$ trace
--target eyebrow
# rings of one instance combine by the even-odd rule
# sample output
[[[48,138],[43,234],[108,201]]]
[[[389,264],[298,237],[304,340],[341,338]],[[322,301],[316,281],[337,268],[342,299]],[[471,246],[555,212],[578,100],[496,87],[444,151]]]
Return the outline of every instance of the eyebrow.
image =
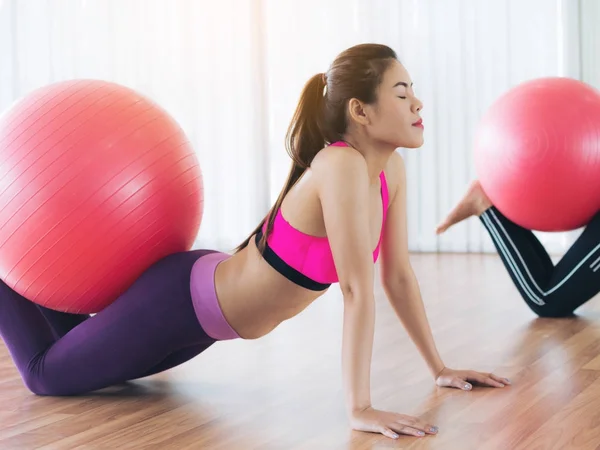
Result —
[[[408,88],[409,87],[407,83],[405,82],[398,82],[393,86],[394,88],[398,86],[403,86]],[[414,83],[413,84],[412,82],[410,86],[412,87]]]

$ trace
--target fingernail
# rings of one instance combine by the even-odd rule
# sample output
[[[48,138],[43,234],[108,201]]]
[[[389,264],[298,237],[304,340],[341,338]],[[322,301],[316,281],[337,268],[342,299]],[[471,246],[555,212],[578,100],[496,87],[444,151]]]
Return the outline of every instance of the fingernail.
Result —
[[[464,387],[464,389],[468,390],[472,387],[468,384],[465,384]]]
[[[439,427],[435,426],[430,428],[430,432],[435,433],[437,433],[438,432],[438,428]]]
[[[395,439],[398,439],[399,437],[399,435],[394,433],[393,435],[392,433],[392,437]]]
[[[509,384],[512,382],[508,379],[506,378],[504,379],[508,385]]]
[[[426,435],[425,434],[424,432],[420,431],[417,433],[417,435],[422,436]]]
[[[500,387],[505,387],[505,385],[501,383],[499,383],[500,385]]]

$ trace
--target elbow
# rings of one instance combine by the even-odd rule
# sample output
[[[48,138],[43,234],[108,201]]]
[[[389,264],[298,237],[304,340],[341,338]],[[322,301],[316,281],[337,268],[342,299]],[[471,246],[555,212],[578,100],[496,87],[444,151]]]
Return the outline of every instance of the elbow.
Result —
[[[359,287],[341,286],[343,296],[344,322],[346,327],[350,330],[352,335],[359,334],[374,327],[375,316],[376,312],[375,302],[373,290],[367,292]]]
[[[373,289],[367,289],[361,286],[343,283],[345,284],[340,284],[340,288],[342,292],[345,308],[350,311],[355,311],[359,314],[364,314],[370,309],[374,309],[375,302]]]
[[[374,300],[374,268],[372,262],[365,258],[367,262],[345,270],[338,270],[339,276],[339,287],[343,296],[345,304],[367,304]]]
[[[406,268],[406,269],[383,274],[381,282],[382,282],[382,286],[386,293],[403,292],[407,290],[416,280],[414,273],[410,267]]]
[[[345,301],[353,302],[357,302],[363,299],[368,299],[369,297],[373,297],[373,289],[367,289],[364,285],[360,283],[344,282],[340,282],[340,288]]]
[[[344,326],[344,332],[345,340],[349,339],[349,342],[353,342],[358,336],[360,341],[366,342],[365,339],[371,339],[374,332],[376,309],[373,289],[368,289],[368,283],[345,283],[343,282],[339,284],[343,294]]]
[[[344,298],[345,299],[349,299],[355,297],[357,289],[351,283],[347,282],[340,282],[339,286],[341,291]]]

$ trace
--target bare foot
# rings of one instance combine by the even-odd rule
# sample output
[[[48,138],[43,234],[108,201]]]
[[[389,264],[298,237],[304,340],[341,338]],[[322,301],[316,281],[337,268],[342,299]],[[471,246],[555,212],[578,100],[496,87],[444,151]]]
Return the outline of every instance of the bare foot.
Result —
[[[437,227],[436,231],[437,235],[442,233],[455,224],[471,216],[475,215],[479,216],[487,209],[493,205],[483,190],[479,181],[475,180],[470,185],[465,195],[454,209],[450,213],[442,223]]]

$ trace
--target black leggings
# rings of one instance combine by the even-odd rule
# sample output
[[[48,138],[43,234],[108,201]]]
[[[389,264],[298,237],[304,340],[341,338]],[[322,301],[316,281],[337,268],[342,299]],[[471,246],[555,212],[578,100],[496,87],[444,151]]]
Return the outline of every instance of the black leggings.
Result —
[[[555,267],[543,246],[532,232],[517,225],[502,215],[495,207],[491,207],[482,214],[480,218],[490,235],[514,283],[528,306],[540,317],[559,317],[571,315],[574,310],[600,292],[600,212],[595,215],[581,235]]]

